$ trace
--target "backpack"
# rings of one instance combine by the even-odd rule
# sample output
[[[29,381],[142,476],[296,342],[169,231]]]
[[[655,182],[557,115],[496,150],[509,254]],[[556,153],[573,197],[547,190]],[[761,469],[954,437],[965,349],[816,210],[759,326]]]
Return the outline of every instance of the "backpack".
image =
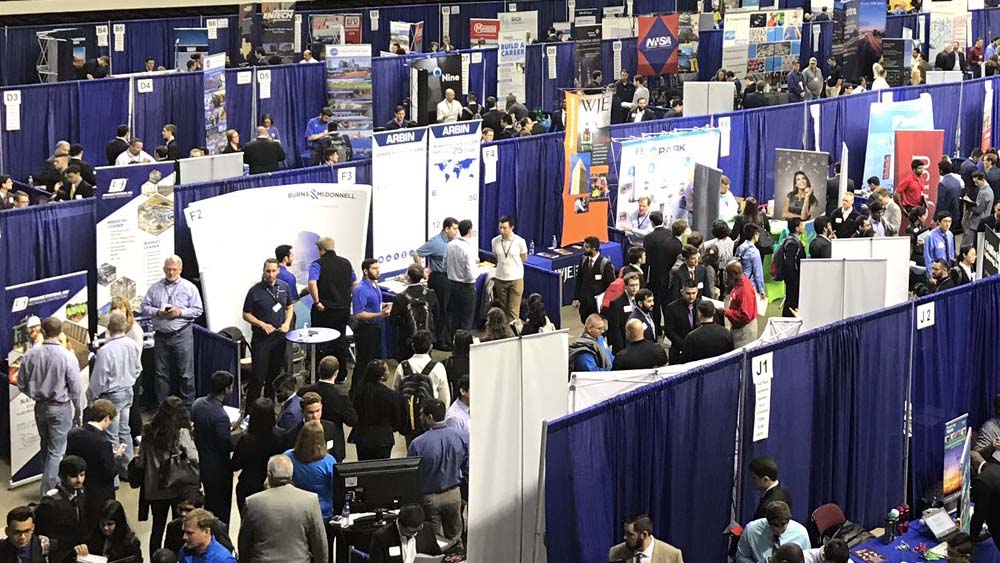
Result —
[[[429,303],[426,298],[427,293],[427,289],[421,287],[421,294],[417,297],[405,292],[403,294],[405,301],[405,314],[404,325],[407,329],[410,336],[421,330],[427,330],[434,334],[434,321],[432,312]]]
[[[424,430],[419,422],[421,404],[434,397],[434,386],[430,375],[439,362],[430,360],[420,373],[414,373],[408,360],[404,360],[401,364],[403,372],[402,382],[400,386],[400,392],[403,410],[401,434],[409,436],[415,436]]]
[[[789,236],[786,240],[782,242],[774,253],[770,267],[770,272],[771,278],[775,281],[784,281],[784,263],[787,257],[786,254],[786,249],[788,245],[788,240],[793,236]]]

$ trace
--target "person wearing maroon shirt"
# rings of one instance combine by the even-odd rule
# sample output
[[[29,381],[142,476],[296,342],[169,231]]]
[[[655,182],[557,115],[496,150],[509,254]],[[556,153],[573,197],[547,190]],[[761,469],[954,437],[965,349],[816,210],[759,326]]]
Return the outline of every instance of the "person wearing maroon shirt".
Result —
[[[924,172],[924,163],[920,160],[913,160],[911,163],[911,173],[904,177],[895,187],[895,193],[897,197],[897,202],[907,214],[913,208],[922,205],[922,191],[920,179]]]
[[[981,38],[977,38],[973,47],[969,50],[967,59],[969,66],[972,70],[973,76],[975,78],[981,77],[982,71],[981,63],[984,61],[984,40]]]
[[[730,321],[735,348],[739,348],[755,340],[757,336],[757,308],[756,293],[752,284],[744,274],[741,263],[734,260],[727,265],[726,270],[727,283],[731,286],[731,297],[729,306],[724,312],[724,316]]]

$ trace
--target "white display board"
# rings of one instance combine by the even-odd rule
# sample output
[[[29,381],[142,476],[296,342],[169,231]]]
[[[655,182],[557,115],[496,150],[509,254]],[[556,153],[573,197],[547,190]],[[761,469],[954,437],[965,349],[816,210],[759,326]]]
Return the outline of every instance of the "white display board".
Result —
[[[887,274],[887,261],[882,259],[808,259],[801,262],[799,314],[803,331],[819,327],[856,315],[873,311],[885,307],[885,289]]]
[[[426,237],[430,238],[441,231],[444,218],[450,216],[462,220],[467,219],[472,220],[474,228],[473,247],[478,249],[479,211],[480,139],[481,121],[476,120],[430,126],[427,169],[430,189],[427,200],[427,224]]]
[[[220,154],[200,157],[184,158],[177,160],[178,166],[179,181],[186,185],[239,177],[243,175],[244,163],[242,153],[233,153],[229,154]]]
[[[684,116],[712,115],[732,112],[734,108],[735,92],[735,84],[730,82],[705,82],[685,81],[683,93]]]
[[[544,422],[566,415],[566,368],[568,361],[568,332],[559,331],[518,338],[513,338],[474,345],[470,352],[470,386],[475,389],[478,407],[471,410],[469,499],[468,510],[469,537],[467,555],[469,561],[501,561],[515,563],[527,563],[546,560],[542,541],[544,518],[540,506],[543,495],[541,488]]]
[[[885,283],[885,307],[904,302],[909,298],[910,237],[900,237],[885,237],[836,239],[832,240],[831,259],[853,259],[864,258],[885,259],[887,263],[887,277]]]
[[[382,275],[403,271],[412,263],[411,252],[426,240],[427,179],[427,128],[408,128],[395,131],[380,132],[373,135],[372,165],[372,194],[373,255],[379,262]],[[351,222],[356,228],[363,223]]]
[[[274,248],[282,244],[292,244],[297,263],[292,268],[298,279],[305,284],[308,265],[319,256],[315,244],[320,238],[331,237],[335,240],[337,254],[348,259],[357,271],[365,256],[367,229],[357,227],[367,224],[371,197],[371,187],[355,184],[346,185],[313,183],[266,187],[238,191],[191,203],[185,210],[201,274],[202,296],[209,329],[215,332],[231,326],[240,327],[249,340],[251,335],[249,326],[242,318],[243,303],[248,290],[261,279],[264,260],[273,256]],[[264,216],[294,218],[294,221],[267,221]],[[267,228],[261,228],[262,222],[267,223]]]

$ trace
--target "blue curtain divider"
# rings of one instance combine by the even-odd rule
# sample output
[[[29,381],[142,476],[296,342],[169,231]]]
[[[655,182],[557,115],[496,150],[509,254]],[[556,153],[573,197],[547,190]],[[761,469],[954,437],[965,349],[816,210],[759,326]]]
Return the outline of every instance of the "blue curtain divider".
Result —
[[[215,333],[198,325],[193,325],[193,353],[194,357],[196,396],[203,396],[209,394],[211,389],[211,375],[217,371],[226,371],[235,376],[240,375],[239,352],[239,344],[223,335]],[[224,403],[229,406],[239,407],[239,387],[236,387],[231,395]]]
[[[257,89],[258,102],[257,107],[258,116],[269,113],[274,117],[274,123],[281,133],[281,141],[286,154],[286,165],[299,167],[306,165],[309,154],[309,147],[305,137],[305,131],[308,120],[319,115],[320,111],[327,105],[325,64],[289,64],[285,65],[258,68],[255,72],[265,69],[270,70],[271,77],[270,98],[261,98],[259,85]]]
[[[698,80],[703,81],[711,80],[715,74],[722,66],[723,30],[713,30],[699,30],[699,42],[697,55],[698,67]]]
[[[143,139],[145,152],[152,154],[156,146],[164,144],[162,133],[163,125],[172,123],[177,126],[177,140],[182,158],[186,157],[192,148],[205,146],[205,128],[202,73],[172,73],[149,78],[152,82],[153,88],[151,92],[140,93],[135,81],[133,137]]]
[[[561,107],[563,90],[573,88],[575,72],[575,49],[573,44],[569,42],[528,45],[526,52],[525,75],[525,105],[530,109],[540,108],[549,111],[553,111]],[[556,48],[556,77],[551,79],[548,70],[548,57],[546,48],[552,46]],[[498,98],[501,102],[506,97],[506,92],[499,92]]]
[[[834,27],[834,22],[830,21],[803,23],[802,28],[800,51],[800,64],[803,69],[807,68],[810,57],[816,57],[818,65],[822,70],[824,78],[829,70],[827,62],[832,55]],[[813,41],[813,31],[819,27],[819,41],[814,46]]]

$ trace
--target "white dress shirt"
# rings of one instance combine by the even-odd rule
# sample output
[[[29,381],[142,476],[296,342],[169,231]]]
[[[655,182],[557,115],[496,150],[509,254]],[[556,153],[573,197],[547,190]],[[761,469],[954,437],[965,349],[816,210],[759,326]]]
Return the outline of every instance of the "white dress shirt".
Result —
[[[448,280],[470,284],[475,283],[478,276],[477,268],[478,260],[478,249],[473,248],[472,240],[459,236],[448,242],[445,259]]]
[[[132,155],[127,149],[116,157],[115,165],[120,166],[134,164],[142,164],[155,162],[155,159],[150,155],[144,151],[140,151],[139,155]]]
[[[719,218],[725,221],[731,226],[739,212],[739,206],[731,190],[724,193],[720,193],[719,214]]]
[[[448,123],[457,122],[462,112],[462,104],[456,100],[449,101],[444,99],[438,103],[436,113],[438,123]]]
[[[450,388],[448,384],[447,373],[444,363],[438,362],[432,370],[430,376],[433,386],[434,398],[440,400],[446,405],[451,404]],[[415,354],[407,360],[414,374],[420,373],[432,359],[429,354]],[[403,373],[402,362],[399,362],[396,369],[396,384],[397,392],[401,387],[404,377]]]
[[[636,563],[651,563],[655,544],[655,539],[650,535],[650,543],[648,547],[644,550],[636,555],[632,560]]]
[[[495,279],[506,281],[516,281],[524,278],[524,267],[521,255],[527,255],[528,249],[525,240],[514,233],[511,240],[503,240],[501,235],[494,236],[491,243],[492,251],[496,257],[496,266]]]
[[[401,532],[399,532],[400,544],[400,555],[403,563],[413,563],[416,559],[417,554],[416,539],[416,535],[407,539]],[[399,531],[398,525],[398,520],[397,523],[397,531]]]

